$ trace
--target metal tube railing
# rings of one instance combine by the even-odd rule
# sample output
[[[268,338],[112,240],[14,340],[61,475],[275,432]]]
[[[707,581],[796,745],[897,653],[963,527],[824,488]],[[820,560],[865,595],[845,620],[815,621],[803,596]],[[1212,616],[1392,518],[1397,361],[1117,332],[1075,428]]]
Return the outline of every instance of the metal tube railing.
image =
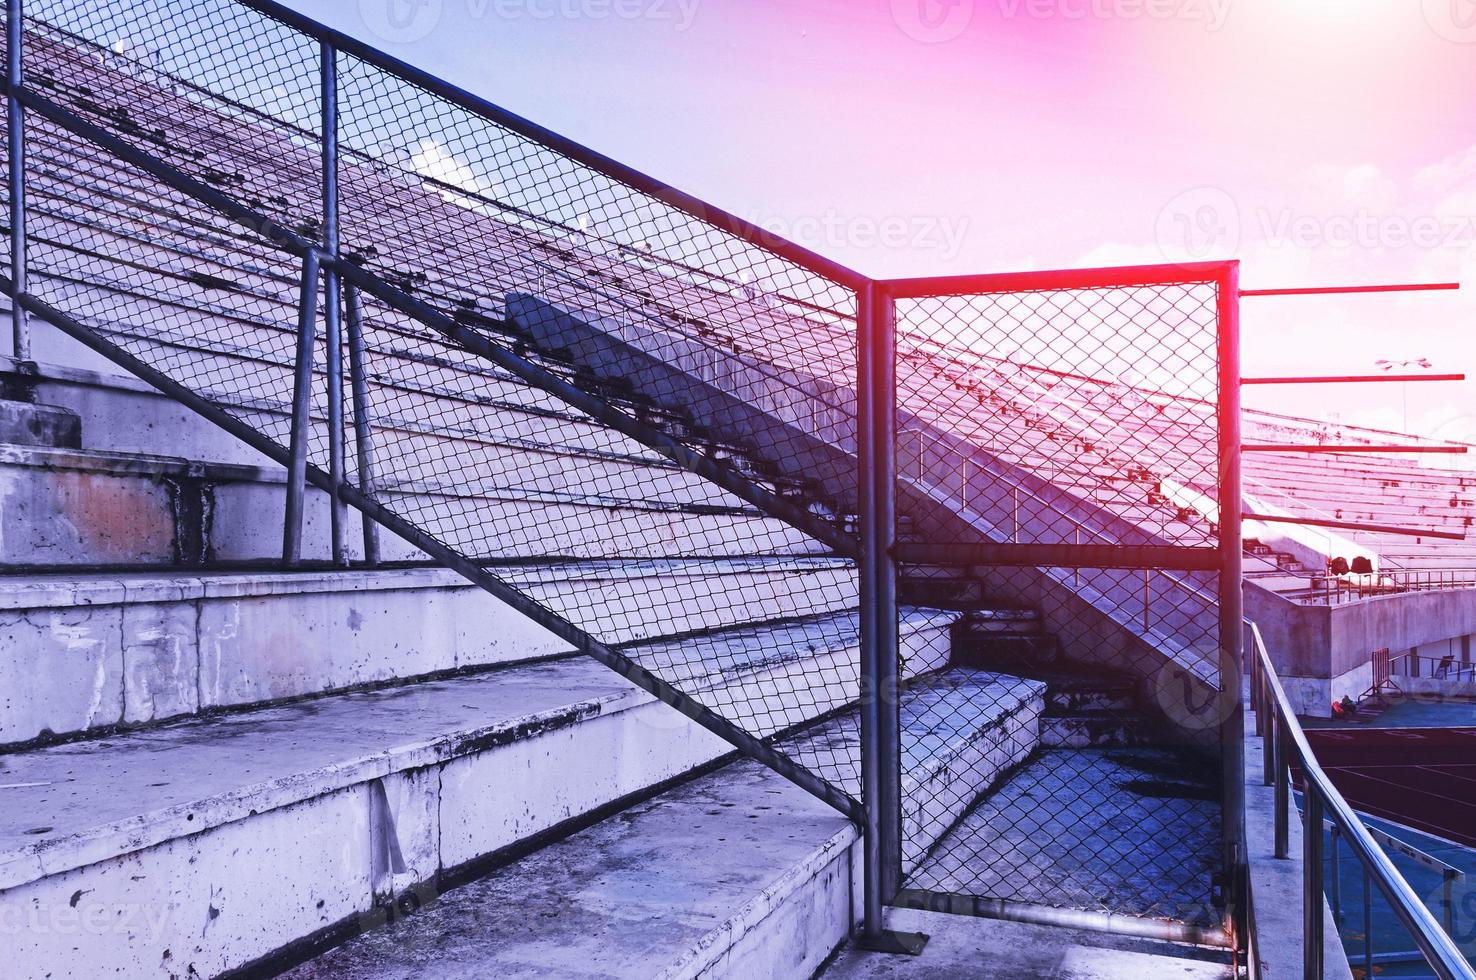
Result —
[[[1250,662],[1252,701],[1266,718],[1258,719],[1275,755],[1273,779],[1276,790],[1275,823],[1275,857],[1287,858],[1290,814],[1291,764],[1300,767],[1304,803],[1303,876],[1304,976],[1310,980],[1323,976],[1323,902],[1325,871],[1323,863],[1323,821],[1328,821],[1337,829],[1338,839],[1359,861],[1368,880],[1377,886],[1403,927],[1409,932],[1425,962],[1440,980],[1476,980],[1476,972],[1448,933],[1405,880],[1371,832],[1344,799],[1319,764],[1284,691],[1257,625],[1248,622],[1252,651]],[[1373,951],[1365,949],[1365,964],[1372,965]],[[1366,911],[1365,934],[1372,940]]]

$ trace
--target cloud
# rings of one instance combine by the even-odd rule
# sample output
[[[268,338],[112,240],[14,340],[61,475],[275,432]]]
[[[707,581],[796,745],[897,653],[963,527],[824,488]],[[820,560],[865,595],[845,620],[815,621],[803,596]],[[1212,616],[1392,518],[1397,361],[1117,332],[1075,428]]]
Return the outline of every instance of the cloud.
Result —
[[[426,178],[456,187],[470,194],[482,194],[483,190],[473,170],[450,154],[435,139],[425,138],[421,142],[417,151],[411,155],[410,161],[413,170]]]

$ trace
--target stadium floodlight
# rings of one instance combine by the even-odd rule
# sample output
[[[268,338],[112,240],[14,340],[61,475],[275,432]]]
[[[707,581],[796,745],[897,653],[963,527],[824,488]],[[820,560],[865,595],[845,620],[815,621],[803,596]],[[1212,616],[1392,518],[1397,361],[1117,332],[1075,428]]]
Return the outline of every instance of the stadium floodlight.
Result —
[[[1431,362],[1425,357],[1405,360],[1379,359],[1374,362],[1376,367],[1383,371],[1391,371],[1395,368],[1409,369],[1414,368],[1429,370],[1432,366]],[[1409,423],[1407,394],[1408,390],[1407,382],[1401,382],[1401,386],[1403,410],[1403,432],[1409,433]]]

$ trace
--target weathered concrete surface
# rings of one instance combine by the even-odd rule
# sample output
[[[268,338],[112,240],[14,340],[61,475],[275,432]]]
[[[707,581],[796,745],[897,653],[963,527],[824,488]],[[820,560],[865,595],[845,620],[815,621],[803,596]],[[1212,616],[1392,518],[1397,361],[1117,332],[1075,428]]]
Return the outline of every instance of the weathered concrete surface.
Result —
[[[436,569],[282,573],[42,576],[0,582],[0,745],[21,742],[47,734],[67,734],[110,725],[151,723],[211,708],[297,697],[459,668],[490,665],[566,652],[567,644],[449,571]]]
[[[1212,902],[1211,880],[1220,863],[1220,817],[1216,776],[1210,764],[1187,753],[1156,749],[1044,749],[975,807],[941,840],[909,880],[910,887],[1095,911],[1173,919],[1208,928],[1220,924]]]
[[[901,736],[901,797],[904,872],[910,872],[926,855],[929,848],[955,824],[963,813],[1002,775],[1029,756],[1039,745],[1039,726],[1046,684],[983,670],[956,668],[919,679],[905,688],[899,708]],[[777,745],[785,754],[836,783],[857,798],[861,796],[859,715],[853,711]]]
[[[88,450],[2,445],[0,457],[0,565],[62,566],[112,564],[187,564],[209,559],[228,561],[279,558],[285,479],[281,469],[199,462],[176,457]],[[326,494],[309,489],[304,514],[304,554],[327,555],[329,513]],[[391,534],[382,536],[386,560],[422,559],[424,555]],[[353,555],[361,538],[357,517],[351,513],[346,537]]]
[[[865,952],[851,943],[821,975],[826,980],[1031,980],[1159,980],[1234,980],[1235,973],[1221,953],[1100,933],[904,909],[889,910],[886,920],[892,929],[929,934],[930,940],[920,956],[913,957]]]
[[[1245,736],[1245,819],[1254,935],[1261,976],[1274,980],[1301,977],[1304,937],[1302,925],[1303,895],[1302,827],[1294,803],[1289,824],[1289,858],[1277,859],[1274,854],[1275,830],[1274,788],[1263,785],[1265,740],[1256,736],[1254,715],[1247,710]],[[1323,900],[1325,976],[1332,980],[1351,980],[1351,971],[1331,908]]]
[[[770,771],[746,761],[677,788],[464,887],[445,893],[433,904],[388,927],[367,934],[286,974],[297,980],[350,977],[375,980],[419,978],[692,977],[807,978],[849,933],[860,876],[858,836],[850,822]]]
[[[120,906],[139,927],[119,940],[80,939],[60,928],[30,930],[12,956],[24,973],[65,962],[80,976],[152,970],[169,950],[174,970],[208,975],[261,958],[312,931],[362,915],[410,888],[421,890],[439,871],[462,864],[724,754],[730,747],[589,659],[573,658],[407,687],[344,695],[0,756],[6,807],[0,814],[0,914],[46,919],[94,894],[100,910]],[[706,672],[684,669],[684,686],[712,706],[743,706],[757,691],[816,716],[831,706],[831,676],[855,657],[854,618],[848,618],[851,640],[818,650],[798,625],[786,645],[771,635]],[[240,920],[201,930],[229,909],[255,902],[269,883],[273,907],[243,912]],[[948,617],[922,611],[911,617],[915,631],[947,634]],[[782,916],[761,928],[787,930],[798,920]],[[344,829],[324,846],[323,821]],[[808,938],[794,946],[807,954],[821,948]],[[795,673],[796,660],[809,660],[812,669]],[[804,676],[814,689],[794,686]]]
[[[5,399],[0,399],[0,444],[51,447],[79,447],[81,443],[81,419],[74,413],[57,406]]]
[[[246,705],[567,652],[568,645],[449,570],[423,568],[375,571],[123,574],[0,579],[0,678],[0,704],[12,704],[0,717],[0,745],[109,725],[150,723],[215,707]],[[628,642],[658,631],[670,635],[738,626],[746,622],[823,615],[855,607],[855,568],[844,563],[775,561],[699,564],[566,565],[503,572],[519,589],[577,621],[588,620],[606,642]],[[903,635],[907,650],[946,663],[946,623],[927,633],[914,612]],[[697,601],[653,616],[650,597],[675,593],[727,601]]]
[[[211,974],[257,959],[316,929],[373,910],[376,902],[425,881],[454,860],[487,853],[555,823],[679,773],[729,750],[723,742],[694,727],[591,660],[516,667],[494,674],[312,702],[2,757],[0,770],[7,805],[0,812],[0,911],[5,919],[42,924],[7,937],[7,967],[24,976]],[[476,821],[468,820],[466,798],[480,793],[490,797]],[[82,932],[69,916],[86,914],[104,924]]]

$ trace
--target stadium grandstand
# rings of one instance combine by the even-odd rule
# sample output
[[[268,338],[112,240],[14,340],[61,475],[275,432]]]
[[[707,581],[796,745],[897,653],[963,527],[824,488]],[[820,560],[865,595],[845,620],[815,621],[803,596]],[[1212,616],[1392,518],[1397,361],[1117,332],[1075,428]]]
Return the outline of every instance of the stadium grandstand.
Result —
[[[1322,957],[1317,853],[1290,876],[1265,870],[1303,839],[1287,780],[1359,849],[1373,838],[1298,749],[1299,716],[1326,716],[1338,699],[1376,700],[1430,656],[1454,658],[1420,682],[1455,697],[1468,685],[1476,617],[1475,473],[1433,463],[1466,446],[1239,409],[1236,266],[1226,263],[943,281],[872,282],[264,0],[120,4],[28,0],[7,6],[9,229],[3,251],[15,349],[0,365],[0,911],[13,976],[862,976],[867,950],[918,951],[933,915],[983,930],[1006,975],[1042,975],[1049,957],[1087,956],[1101,975],[1262,976],[1259,955]],[[1468,968],[1376,844],[1361,850],[1416,952],[1440,971]],[[1379,453],[1392,443],[1441,453]]]

